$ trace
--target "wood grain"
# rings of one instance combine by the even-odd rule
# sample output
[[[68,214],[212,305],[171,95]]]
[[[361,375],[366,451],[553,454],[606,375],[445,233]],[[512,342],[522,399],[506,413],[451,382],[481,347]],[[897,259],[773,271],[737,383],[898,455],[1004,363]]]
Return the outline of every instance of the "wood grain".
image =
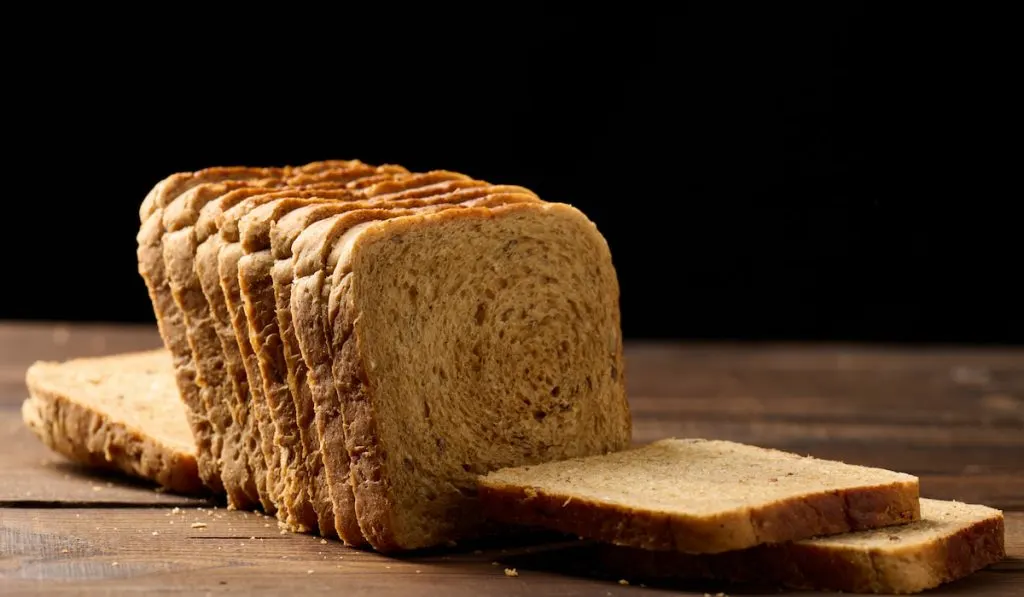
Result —
[[[291,590],[306,592],[336,590],[351,594],[405,595],[414,590],[419,594],[458,595],[496,594],[563,595],[611,591],[614,595],[647,594],[639,587],[618,585],[617,579],[602,579],[598,571],[587,570],[584,544],[571,540],[490,544],[483,542],[402,557],[387,557],[302,535],[279,533],[275,520],[247,513],[205,509],[68,509],[0,510],[0,553],[4,554],[0,575],[13,590],[47,582],[47,590],[59,590],[70,585],[91,590],[142,585],[173,591],[284,587],[283,578],[291,579]],[[1007,560],[949,587],[955,591],[983,595],[1019,595],[1024,589],[1017,576],[1024,573],[1024,513],[1007,514]],[[519,577],[506,577],[504,568],[515,568]],[[691,590],[701,585],[685,584],[680,585]]]
[[[54,360],[153,348],[161,344],[154,328],[147,326],[0,324],[0,435],[6,440],[0,458],[0,594],[87,594],[282,593],[368,595],[563,595],[773,594],[769,589],[683,584],[657,589],[622,584],[589,572],[578,542],[552,537],[530,537],[498,544],[480,543],[390,559],[305,535],[280,534],[275,521],[247,513],[213,510],[211,504],[154,491],[150,485],[80,469],[47,449],[21,424],[18,408],[25,396],[24,371],[34,360]],[[784,344],[776,345],[632,343],[627,346],[627,377],[637,442],[669,436],[724,438],[919,475],[924,496],[987,504],[1007,510],[1007,561],[928,594],[1024,595],[1024,349],[914,348]],[[516,567],[519,576],[505,576],[505,567]]]

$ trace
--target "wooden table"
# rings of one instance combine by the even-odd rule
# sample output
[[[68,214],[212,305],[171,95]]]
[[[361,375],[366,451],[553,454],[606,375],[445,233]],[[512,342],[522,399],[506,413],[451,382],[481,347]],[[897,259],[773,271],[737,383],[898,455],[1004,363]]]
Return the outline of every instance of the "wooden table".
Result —
[[[574,573],[571,551],[531,538],[500,546],[481,544],[393,559],[308,536],[279,533],[276,521],[153,490],[145,485],[81,470],[45,449],[22,425],[18,407],[25,396],[24,373],[29,363],[160,346],[153,327],[80,326],[0,323],[0,433],[6,442],[0,456],[0,594],[127,593],[168,594],[222,592],[283,594],[392,595],[568,595],[745,594],[744,587],[683,584],[668,588],[639,587]],[[1006,510],[1008,559],[994,567],[938,589],[937,594],[1024,595],[1024,350],[953,348],[918,349],[821,345],[740,345],[635,343],[627,346],[628,378],[637,442],[669,436],[696,436],[730,439],[861,464],[879,466],[920,475],[923,496],[987,504]],[[516,568],[519,576],[506,576],[505,568]],[[208,523],[205,529],[192,529],[195,521]]]

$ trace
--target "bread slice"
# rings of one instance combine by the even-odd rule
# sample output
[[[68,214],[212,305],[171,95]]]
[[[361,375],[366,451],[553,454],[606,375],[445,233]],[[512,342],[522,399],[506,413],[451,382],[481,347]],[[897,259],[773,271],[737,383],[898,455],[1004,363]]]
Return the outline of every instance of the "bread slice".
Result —
[[[283,210],[281,215],[268,214],[263,224],[269,224],[270,253],[275,260],[271,271],[281,353],[273,357],[282,359],[286,368],[287,386],[295,406],[295,418],[309,480],[310,500],[316,513],[321,535],[337,536],[334,505],[326,478],[319,437],[315,428],[313,404],[306,378],[306,372],[292,323],[290,307],[293,276],[292,257],[292,244],[299,233],[311,223],[336,212],[330,205],[312,204],[295,210]],[[474,182],[464,175],[447,172],[431,172],[376,184],[366,191],[366,195],[396,198],[417,195],[426,187],[434,187],[431,193],[436,192],[436,187]],[[357,538],[361,537],[353,516],[347,536]],[[261,234],[259,216],[253,214],[249,226]],[[346,487],[347,503],[351,503],[351,490]],[[275,209],[268,204],[257,209]],[[289,422],[281,420],[280,425],[288,427]],[[276,333],[271,329],[268,334]]]
[[[251,412],[254,416],[258,431],[259,445],[264,457],[267,496],[280,520],[291,526],[298,526],[302,524],[284,501],[279,451],[275,446],[275,430],[265,394],[258,358],[249,337],[249,326],[239,283],[238,264],[243,255],[239,239],[238,223],[240,218],[259,205],[274,198],[268,195],[251,197],[224,211],[216,218],[221,240],[217,262],[219,282],[235,336],[235,341],[248,382]],[[361,164],[347,173],[341,172],[334,175],[332,184],[344,185],[356,179],[385,172],[394,172],[394,166],[372,167]]]
[[[321,495],[331,496],[334,523],[340,537],[352,546],[362,544],[362,539],[354,513],[348,479],[346,457],[343,451],[344,442],[342,437],[337,445],[342,452],[337,455],[342,459],[337,463],[332,462],[328,471],[321,463],[316,466],[317,480],[326,486],[319,489]],[[416,194],[418,190],[410,188],[405,191],[357,202],[338,202],[332,205],[313,205],[291,212],[306,225],[331,214],[354,213],[344,223],[358,217],[379,217],[379,213],[372,213],[368,211],[356,211],[376,207],[414,207],[470,199],[469,195],[463,197],[454,193],[425,198],[401,199],[402,196]],[[257,286],[269,273],[274,276],[270,270],[255,270],[248,282]],[[290,283],[276,293],[283,310],[291,303],[284,303],[281,295],[287,295],[290,301]],[[290,335],[294,336],[291,318],[284,323]],[[334,392],[328,381],[316,386]],[[272,255],[268,251],[265,262],[267,267],[271,266]],[[301,410],[309,414],[314,410],[308,403]],[[283,379],[279,386],[282,392],[289,388]],[[277,356],[283,363],[285,356],[282,350]],[[294,419],[285,423],[294,426],[298,424]],[[280,280],[281,267],[275,276]],[[323,305],[325,311],[327,302],[324,296]],[[307,394],[298,394],[298,398],[304,398]],[[287,219],[297,220],[289,214]],[[300,408],[295,408],[296,418]],[[271,305],[267,304],[264,308],[270,309]],[[338,481],[332,484],[331,479]]]
[[[388,188],[404,179],[437,180],[436,176],[413,175],[400,168],[385,166],[376,169],[377,174],[349,180],[344,186],[354,194],[341,194],[306,192],[290,194],[286,191],[276,192],[259,200],[274,199],[260,205],[239,220],[239,238],[244,255],[238,262],[239,288],[248,325],[250,343],[254,348],[270,416],[274,427],[276,452],[280,458],[281,484],[281,498],[290,514],[285,521],[294,531],[305,531],[317,528],[323,535],[336,536],[331,500],[325,491],[313,488],[312,475],[324,468],[309,462],[296,420],[295,402],[291,394],[276,312],[276,303],[271,271],[274,260],[271,250],[271,228],[280,218],[301,207],[323,206],[327,210],[331,204],[373,195],[376,188]],[[331,179],[342,183],[342,178],[336,175]],[[318,446],[314,456],[319,460]]]
[[[476,477],[493,469],[621,450],[630,445],[631,421],[625,394],[617,281],[608,246],[592,222],[572,206],[537,201],[496,207],[453,209],[370,222],[353,227],[332,244],[333,270],[327,322],[332,350],[330,360],[338,403],[316,405],[325,445],[337,443],[342,422],[350,460],[357,518],[368,543],[381,552],[423,548],[480,534],[487,524],[476,503]],[[298,330],[301,264],[297,242],[293,315]],[[324,353],[306,352],[302,353],[311,372],[324,366]]]
[[[711,555],[695,555],[598,545],[589,556],[607,572],[635,581],[665,579],[712,579],[802,589],[865,593],[911,594],[920,592],[965,577],[1005,558],[1005,526],[1002,512],[985,506],[921,498],[920,503],[921,520],[904,525],[759,547]]]
[[[599,456],[492,471],[480,479],[479,496],[488,517],[501,522],[542,526],[617,545],[692,553],[716,553],[762,545],[907,523],[920,519],[918,478],[906,474],[814,458],[732,442],[697,439],[664,439],[642,447]]]
[[[137,253],[139,272],[145,283],[153,306],[160,334],[174,361],[177,383],[197,445],[198,463],[201,479],[217,494],[223,491],[218,455],[214,453],[214,430],[196,380],[196,372],[181,313],[175,303],[168,285],[163,258],[163,208],[180,194],[204,182],[219,182],[227,180],[276,179],[287,174],[283,169],[217,168],[193,173],[181,173],[170,176],[156,185],[146,197],[140,210],[142,221],[137,237]]]
[[[223,387],[213,394],[221,400],[228,399],[234,425],[240,430],[240,451],[245,455],[248,473],[255,485],[260,504],[267,514],[276,514],[276,508],[268,493],[266,485],[266,468],[259,431],[254,414],[250,416],[251,401],[248,378],[237,343],[232,315],[228,310],[220,284],[219,263],[220,248],[223,244],[218,223],[225,212],[250,197],[267,194],[270,189],[254,188],[233,190],[203,205],[193,227],[196,246],[191,265],[184,268],[193,272],[199,283],[209,313],[199,310],[193,313],[193,322],[189,327],[208,328],[212,325],[218,342],[197,340],[193,345],[197,360],[207,359],[214,363],[224,362],[228,387]],[[315,192],[323,194],[338,192],[348,195],[348,191],[338,188],[345,183],[315,183],[308,174],[291,177],[288,182],[294,185],[288,193],[295,194]],[[192,332],[198,338],[207,337],[197,329]]]
[[[204,494],[207,490],[199,476],[196,458],[196,445],[177,389],[171,356],[166,349],[101,357],[83,358],[61,362],[37,361],[26,372],[26,383],[31,397],[22,404],[23,421],[49,448],[76,462],[94,468],[115,471],[155,483],[167,489],[184,494]]]
[[[281,498],[291,516],[285,521],[293,531],[302,532],[317,529],[323,534],[335,536],[334,516],[330,512],[330,500],[311,488],[313,467],[309,467],[296,420],[295,404],[289,388],[276,311],[276,303],[271,272],[274,261],[270,248],[270,227],[277,219],[303,206],[336,204],[361,198],[366,190],[358,188],[374,184],[358,178],[345,186],[353,191],[329,199],[330,194],[312,192],[289,195],[286,191],[274,193],[273,197],[282,197],[256,207],[239,221],[240,243],[244,254],[238,262],[239,288],[247,321],[250,342],[255,352],[269,413],[274,430],[274,446],[280,461]],[[379,182],[406,175],[401,173],[370,176]]]
[[[231,410],[231,402],[226,395],[231,389],[215,329],[209,322],[211,316],[209,307],[194,269],[196,234],[193,226],[203,206],[234,189],[251,189],[255,192],[266,192],[270,186],[283,184],[282,179],[266,179],[255,181],[235,181],[199,184],[172,201],[163,209],[163,226],[165,231],[161,243],[168,286],[181,315],[196,372],[196,385],[199,391],[200,400],[213,427],[212,442],[212,456],[219,459],[221,480],[226,493],[229,508],[249,509],[258,504],[259,497],[249,463],[241,442],[241,426]]]
[[[196,438],[200,474],[206,484],[217,493],[224,491],[220,468],[220,455],[214,453],[215,432],[196,382],[196,371],[181,314],[168,287],[163,260],[163,209],[181,194],[200,184],[217,182],[268,179],[282,179],[292,176],[312,175],[343,165],[352,165],[354,161],[315,162],[298,167],[271,168],[219,167],[192,172],[176,173],[158,182],[142,201],[139,212],[141,224],[137,237],[137,253],[139,272],[145,283],[151,300],[162,340],[171,353],[175,364],[176,379],[192,430]]]
[[[242,195],[267,192],[271,187],[314,182],[339,171],[350,172],[355,168],[370,169],[364,163],[334,161],[305,167],[295,174],[290,170],[258,170],[259,174],[288,174],[288,177],[196,184],[187,191],[165,203],[162,219],[164,234],[160,240],[168,288],[178,309],[192,355],[191,364],[195,367],[200,403],[212,425],[211,454],[221,465],[221,480],[227,494],[229,508],[249,508],[258,503],[259,494],[254,479],[247,452],[241,439],[242,421],[229,396],[233,388],[228,376],[233,367],[226,360],[211,319],[210,305],[205,296],[196,273],[195,262],[197,235],[194,227],[204,206],[232,190]],[[319,183],[312,187],[336,187],[337,183]],[[158,287],[158,291],[164,295],[168,289]]]

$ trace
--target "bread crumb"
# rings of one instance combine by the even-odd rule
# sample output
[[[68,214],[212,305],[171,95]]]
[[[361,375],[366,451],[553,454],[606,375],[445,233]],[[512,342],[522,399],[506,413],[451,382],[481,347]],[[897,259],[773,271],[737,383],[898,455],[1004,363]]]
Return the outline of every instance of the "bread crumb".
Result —
[[[629,585],[629,584],[628,580],[624,579],[620,579],[618,582],[618,584],[625,586]]]
[[[568,506],[572,499],[572,498],[571,494],[562,505],[563,508],[567,506]]]
[[[92,485],[92,490],[96,492],[101,491],[103,488],[100,486],[94,485],[93,487]]]
[[[415,573],[417,574],[421,574],[421,570],[416,570]]]
[[[279,532],[279,534],[283,535],[288,533],[289,532],[285,529],[281,529]]]
[[[313,574],[314,572],[314,570],[310,569],[308,571],[307,569],[307,574]]]
[[[196,529],[204,529],[208,527],[207,523],[201,522],[194,522],[191,524],[191,528]]]
[[[173,514],[179,514],[183,513],[182,509],[179,507],[174,507],[171,512]]]
[[[269,523],[265,523],[264,526],[265,528],[269,528],[270,526],[270,524]]]
[[[119,563],[115,561],[116,562],[112,562],[111,566],[115,567],[119,566]]]
[[[61,552],[62,554],[66,554],[69,553],[69,550],[65,548],[66,549],[62,549]]]
[[[328,544],[328,541],[325,539],[321,539],[320,542],[323,546],[324,545]]]
[[[514,568],[505,568],[504,573],[506,576],[511,577],[517,577],[518,573],[516,569]]]
[[[159,532],[157,531],[153,531],[151,534],[154,536],[158,536],[159,534]]]

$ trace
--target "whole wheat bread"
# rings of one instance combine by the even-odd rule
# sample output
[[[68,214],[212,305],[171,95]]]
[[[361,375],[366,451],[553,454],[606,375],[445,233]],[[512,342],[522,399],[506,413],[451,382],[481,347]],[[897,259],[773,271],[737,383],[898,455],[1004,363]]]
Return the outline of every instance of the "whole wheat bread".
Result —
[[[390,190],[397,187],[409,189],[438,180],[438,174],[413,175],[394,167],[380,167],[377,174],[352,179],[343,186],[353,193],[336,191],[302,192],[277,191],[257,200],[274,199],[260,205],[239,220],[239,239],[244,254],[238,262],[239,287],[249,330],[250,342],[254,349],[275,434],[274,444],[280,455],[281,498],[290,514],[285,520],[293,530],[302,531],[316,528],[325,536],[336,536],[332,502],[325,484],[319,481],[323,471],[318,444],[307,453],[304,427],[298,424],[295,403],[289,384],[288,368],[276,311],[277,303],[271,269],[274,263],[271,247],[271,231],[279,219],[302,207],[322,206],[328,210],[331,204],[373,196],[381,190]],[[335,174],[332,179],[341,183],[341,177]]]
[[[60,362],[38,361],[26,371],[26,382],[30,396],[22,405],[23,421],[46,446],[76,462],[99,469],[115,471],[152,482],[172,491],[188,494],[207,493],[199,476],[196,458],[196,445],[176,383],[171,356],[166,349],[101,357],[81,358]]]
[[[479,495],[487,516],[501,522],[540,526],[618,545],[690,553],[717,553],[782,542],[902,524],[920,519],[918,478],[906,474],[824,460],[732,442],[697,439],[664,439],[645,446],[599,456],[493,471],[480,478]]]
[[[362,203],[333,206],[315,211],[320,215],[335,214],[330,217],[310,224],[296,239],[293,245],[294,278],[290,306],[293,328],[308,375],[306,379],[313,404],[315,426],[322,444],[332,449],[322,451],[326,481],[333,500],[335,520],[339,535],[347,544],[360,545],[366,541],[359,525],[352,494],[344,430],[341,419],[334,418],[335,425],[325,427],[325,410],[335,412],[337,408],[330,362],[329,340],[325,335],[324,317],[327,313],[330,285],[324,283],[333,269],[332,241],[351,227],[364,222],[418,213],[410,209],[441,209],[470,206],[475,203],[500,204],[538,200],[533,194],[494,194],[487,191],[488,187],[475,187],[429,197],[399,199],[402,193],[370,200]]]
[[[281,174],[278,178],[196,184],[178,196],[164,203],[162,221],[165,232],[160,240],[168,286],[178,310],[192,354],[191,364],[196,369],[196,381],[201,401],[213,426],[211,446],[214,458],[219,456],[222,483],[227,493],[229,507],[246,508],[258,503],[259,495],[250,461],[251,454],[241,437],[247,411],[239,408],[230,396],[235,386],[229,376],[237,369],[223,351],[212,318],[211,305],[204,294],[195,266],[196,247],[202,237],[195,227],[205,206],[230,191],[237,197],[266,192],[272,187],[312,184],[314,188],[335,188],[339,184],[318,182],[338,171],[349,172],[356,168],[370,168],[358,161],[319,163],[296,170],[256,170],[260,173]],[[163,287],[155,286],[161,294],[167,292]]]
[[[587,549],[587,559],[599,565],[605,573],[636,581],[667,579],[709,579],[806,589],[859,593],[908,594],[921,592],[961,578],[1002,560],[1005,556],[1005,526],[1002,512],[985,506],[922,498],[920,502],[921,520],[909,524],[753,548],[712,555],[697,555],[599,545]]]
[[[203,402],[196,380],[196,370],[181,313],[175,303],[167,281],[163,258],[163,209],[181,194],[200,184],[215,182],[286,178],[290,176],[313,174],[348,162],[327,161],[311,163],[300,167],[270,168],[222,167],[173,174],[157,183],[142,201],[139,212],[141,224],[136,238],[137,246],[138,271],[145,283],[154,309],[160,334],[174,361],[177,382],[182,399],[185,403],[191,428],[197,440],[200,475],[209,488],[219,493],[224,490],[221,477],[220,454],[215,454],[215,431],[209,417],[208,408]]]
[[[251,247],[246,247],[246,234],[259,235],[269,232],[270,251],[274,261],[271,273],[281,354],[269,356],[282,359],[286,368],[287,386],[295,406],[295,417],[309,479],[310,500],[316,511],[321,534],[337,537],[334,508],[314,421],[313,404],[306,378],[306,371],[293,327],[290,307],[293,276],[292,257],[292,244],[299,233],[311,223],[335,213],[336,209],[318,202],[294,210],[286,209],[283,214],[274,215],[275,205],[265,204],[243,219],[243,247],[248,251],[263,245],[250,238]],[[365,195],[397,198],[404,196],[416,196],[429,187],[443,186],[471,182],[465,175],[446,172],[431,172],[412,176],[399,180],[391,180],[374,184]],[[353,522],[348,526],[347,535],[359,542],[358,526]],[[347,489],[341,500],[351,504],[351,489]],[[270,226],[269,231],[262,227],[268,222]],[[272,328],[268,328],[267,334],[276,333]],[[280,424],[286,427],[289,422],[282,420]],[[268,221],[259,221],[264,215]]]
[[[202,341],[208,335],[193,331],[198,342],[193,346],[197,360],[208,360],[212,363],[224,362],[228,387],[221,388],[216,394],[221,400],[228,397],[234,424],[241,429],[241,451],[245,454],[249,473],[255,484],[260,504],[267,514],[276,514],[276,508],[266,488],[266,468],[259,431],[254,413],[250,412],[251,399],[248,379],[236,339],[232,315],[229,311],[220,285],[219,260],[220,249],[224,244],[220,234],[219,223],[224,212],[253,196],[266,194],[269,189],[251,188],[233,190],[203,205],[193,227],[195,236],[196,249],[190,268],[198,280],[209,311],[209,318],[199,311],[194,315],[195,326],[213,327],[218,342]],[[308,174],[292,176],[289,180],[296,188],[314,188],[320,193],[331,193],[330,189],[338,189],[339,183],[323,183],[323,176],[317,177]]]
[[[234,189],[251,189],[255,192],[266,192],[267,187],[283,184],[282,179],[265,179],[254,181],[234,181],[199,184],[177,197],[163,209],[163,226],[165,231],[161,241],[167,284],[178,308],[191,352],[200,400],[213,427],[212,453],[215,458],[219,455],[221,479],[230,508],[248,509],[258,504],[259,497],[248,459],[242,443],[242,423],[231,409],[232,402],[226,396],[231,387],[214,327],[210,322],[211,312],[194,269],[196,234],[193,226],[203,206]]]
[[[476,503],[476,477],[493,469],[621,450],[630,445],[631,421],[625,395],[616,274],[606,242],[592,222],[568,205],[535,202],[488,208],[453,209],[368,223],[351,229],[334,243],[337,265],[332,275],[329,314],[333,352],[332,365],[340,413],[324,408],[325,430],[343,420],[351,464],[356,510],[361,529],[372,546],[383,552],[434,546],[478,534],[486,523]]]
[[[250,339],[248,320],[239,281],[238,265],[243,253],[239,240],[238,223],[243,216],[256,207],[275,198],[268,194],[256,197],[250,197],[222,211],[216,218],[216,226],[221,240],[217,257],[217,269],[220,287],[235,337],[235,342],[248,382],[250,408],[255,420],[256,436],[264,458],[267,496],[280,520],[293,527],[308,525],[309,521],[301,521],[297,513],[293,513],[284,497],[287,491],[282,482],[280,452],[275,443],[275,430],[259,367],[259,358]],[[392,166],[369,166],[360,163],[346,172],[341,169],[331,172],[325,172],[323,176],[330,176],[332,184],[344,186],[356,179],[403,169]],[[339,192],[348,193],[343,187]]]

